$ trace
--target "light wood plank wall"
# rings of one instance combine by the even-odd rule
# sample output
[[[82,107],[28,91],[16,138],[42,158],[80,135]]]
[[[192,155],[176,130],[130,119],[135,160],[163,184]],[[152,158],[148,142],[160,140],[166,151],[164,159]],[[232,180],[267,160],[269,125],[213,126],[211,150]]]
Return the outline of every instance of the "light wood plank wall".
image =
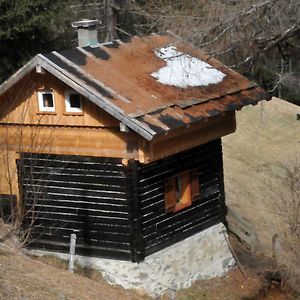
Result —
[[[82,126],[113,127],[119,127],[119,122],[113,117],[83,97],[83,114],[74,114],[66,113],[65,106],[65,93],[71,89],[58,79],[48,73],[42,74],[32,72],[23,79],[10,89],[10,90],[0,97],[0,123],[36,124],[43,125]],[[38,104],[38,91],[42,91],[45,90],[52,90],[54,94],[55,104],[55,113],[39,113]]]
[[[229,112],[209,119],[205,122],[197,123],[193,124],[188,127],[180,128],[166,135],[160,136],[149,142],[142,142],[139,149],[140,155],[140,162],[149,163],[166,157],[198,146],[217,139],[228,134],[235,132],[236,126],[235,112]]]

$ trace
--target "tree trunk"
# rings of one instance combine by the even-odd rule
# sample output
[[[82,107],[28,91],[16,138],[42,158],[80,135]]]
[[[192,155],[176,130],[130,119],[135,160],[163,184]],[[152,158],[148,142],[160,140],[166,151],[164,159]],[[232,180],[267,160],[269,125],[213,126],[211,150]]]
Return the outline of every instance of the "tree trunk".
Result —
[[[115,39],[116,38],[116,34],[117,16],[117,12],[115,8],[115,1],[113,0],[105,0],[105,6],[104,4],[105,14],[105,23],[106,27],[105,32],[105,41],[111,41]]]

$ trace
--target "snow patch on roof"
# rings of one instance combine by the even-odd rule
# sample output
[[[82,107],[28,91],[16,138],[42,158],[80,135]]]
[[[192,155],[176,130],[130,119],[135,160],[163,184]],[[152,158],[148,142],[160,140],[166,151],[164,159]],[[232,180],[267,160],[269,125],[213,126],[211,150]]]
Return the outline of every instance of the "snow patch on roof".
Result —
[[[171,85],[182,88],[202,86],[207,86],[210,84],[217,84],[221,82],[226,75],[214,68],[209,64],[199,59],[183,53],[178,51],[175,46],[170,46],[162,48],[155,50],[155,55],[163,60],[168,64],[150,75],[155,78],[161,83],[167,85]]]

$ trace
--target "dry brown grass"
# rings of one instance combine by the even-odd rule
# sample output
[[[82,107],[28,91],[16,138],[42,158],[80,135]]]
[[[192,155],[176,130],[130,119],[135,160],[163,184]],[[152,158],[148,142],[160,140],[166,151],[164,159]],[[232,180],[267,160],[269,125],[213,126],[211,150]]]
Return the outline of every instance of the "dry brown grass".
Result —
[[[270,102],[261,104],[255,107],[245,108],[237,114],[237,125],[238,129],[236,133],[224,138],[223,142],[226,196],[228,205],[249,221],[254,226],[261,244],[263,253],[268,256],[274,256],[279,264],[286,267],[283,272],[283,284],[286,289],[292,285],[294,289],[299,289],[300,271],[300,238],[299,234],[300,218],[300,175],[299,171],[300,147],[300,123],[296,118],[296,113],[300,113],[300,107],[294,105],[278,99],[274,99]]]
[[[146,300],[151,298],[131,290],[125,290],[118,286],[111,286],[102,279],[100,274],[95,271],[77,268],[78,273],[72,274],[65,271],[66,263],[54,258],[45,258],[47,264],[27,256],[23,254],[21,249],[16,245],[14,240],[6,239],[6,245],[0,244],[0,299],[7,300],[26,300],[32,299],[65,300],[69,299],[88,300],[95,299],[112,300],[120,299],[129,300]],[[0,234],[2,235],[1,229]]]

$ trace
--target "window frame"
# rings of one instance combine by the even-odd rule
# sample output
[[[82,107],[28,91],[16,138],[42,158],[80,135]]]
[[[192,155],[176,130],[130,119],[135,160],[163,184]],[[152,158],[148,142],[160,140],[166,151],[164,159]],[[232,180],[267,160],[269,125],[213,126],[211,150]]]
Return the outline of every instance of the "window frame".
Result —
[[[38,91],[38,104],[39,112],[42,113],[55,113],[56,109],[55,100],[55,96],[53,91],[51,90],[40,90],[42,91]],[[44,102],[43,95],[45,95],[46,94],[51,94],[52,96],[53,103],[53,107],[46,107],[44,106]]]
[[[67,90],[65,93],[65,110],[66,114],[83,114],[83,103],[81,94],[74,90]],[[70,96],[75,94],[78,95],[79,95],[80,101],[80,108],[75,107],[71,107],[70,102]]]
[[[165,208],[166,212],[172,212],[174,213],[179,211],[192,205],[192,202],[199,198],[200,190],[199,177],[198,173],[198,169],[194,169],[190,170],[187,170],[179,173],[171,177],[166,179],[165,184]],[[179,192],[181,193],[180,198],[178,200],[178,184],[176,187],[176,181],[180,178],[181,187]]]

